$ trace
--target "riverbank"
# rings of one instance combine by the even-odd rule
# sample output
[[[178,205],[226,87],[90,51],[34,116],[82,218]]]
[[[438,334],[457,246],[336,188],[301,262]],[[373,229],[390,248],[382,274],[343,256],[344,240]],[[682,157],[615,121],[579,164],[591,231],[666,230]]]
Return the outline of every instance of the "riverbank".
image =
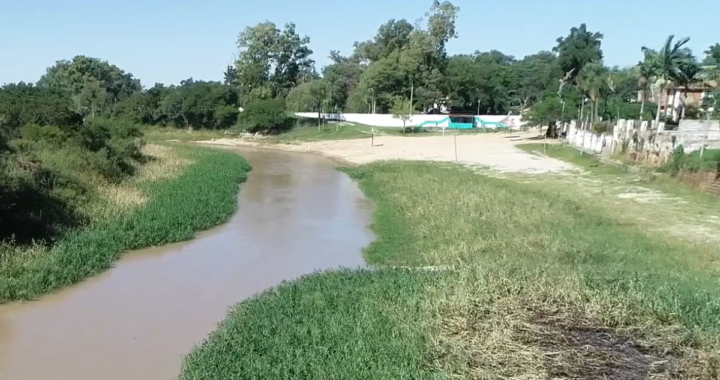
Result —
[[[228,219],[236,209],[238,184],[245,180],[250,167],[244,159],[234,153],[189,146],[148,145],[146,152],[152,159],[131,182],[99,189],[102,196],[88,207],[93,222],[86,228],[69,231],[52,246],[37,246],[6,253],[0,262],[0,303],[14,301],[32,299],[61,287],[71,285],[110,268],[115,260],[128,250],[164,244],[193,238],[195,233],[221,223]]]
[[[623,223],[584,197],[568,197],[537,184],[479,175],[476,171],[453,164],[393,161],[376,163],[346,170],[376,206],[373,225],[376,239],[364,252],[367,262],[388,269],[317,274],[273,289],[235,307],[216,331],[186,358],[181,379],[326,378],[365,379],[390,378],[436,379],[453,377],[468,378],[700,378],[717,378],[720,349],[718,330],[720,313],[717,254],[707,247],[683,243],[669,236],[649,233],[640,226]],[[392,269],[387,266],[453,266],[455,270],[429,272]]]

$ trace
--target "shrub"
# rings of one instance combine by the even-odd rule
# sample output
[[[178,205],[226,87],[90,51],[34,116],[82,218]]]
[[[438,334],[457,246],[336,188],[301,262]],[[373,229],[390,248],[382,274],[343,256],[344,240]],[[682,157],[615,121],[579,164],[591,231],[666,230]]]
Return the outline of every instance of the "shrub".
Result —
[[[674,151],[669,161],[662,169],[674,175],[681,171],[720,171],[720,150],[716,149],[704,150],[701,157],[701,150],[694,151],[688,154],[685,154],[683,145],[679,145]]]
[[[262,100],[248,104],[240,115],[238,119],[239,124],[247,131],[251,133],[272,134],[276,134],[288,131],[293,128],[293,119],[285,113],[285,105],[283,99],[277,99],[273,100]]]
[[[239,112],[238,107],[230,105],[222,105],[215,108],[215,128],[220,129],[227,129],[237,124]]]
[[[607,132],[611,129],[610,123],[606,121],[597,121],[599,122],[594,122],[591,127],[593,132],[597,134],[603,134]]]

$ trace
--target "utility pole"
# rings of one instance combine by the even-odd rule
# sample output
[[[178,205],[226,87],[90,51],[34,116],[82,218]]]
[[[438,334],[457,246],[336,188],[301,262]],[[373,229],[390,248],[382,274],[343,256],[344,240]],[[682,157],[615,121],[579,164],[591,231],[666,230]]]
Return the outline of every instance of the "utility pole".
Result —
[[[371,108],[371,113],[374,114],[375,114],[376,109],[375,104],[375,97],[374,88],[371,88]]]
[[[410,103],[410,114],[411,118],[413,114],[413,103],[414,89],[414,85],[412,79],[411,80],[411,86]]]
[[[477,110],[477,114],[475,114],[479,116],[480,114],[480,105],[481,101],[479,100],[477,101],[478,105]]]
[[[706,143],[707,142],[709,125],[710,124],[711,114],[710,107],[708,106],[706,110],[706,121],[704,127],[704,134],[701,148],[700,157],[701,158],[703,157]],[[714,99],[713,104],[713,113],[717,104],[717,99]]]

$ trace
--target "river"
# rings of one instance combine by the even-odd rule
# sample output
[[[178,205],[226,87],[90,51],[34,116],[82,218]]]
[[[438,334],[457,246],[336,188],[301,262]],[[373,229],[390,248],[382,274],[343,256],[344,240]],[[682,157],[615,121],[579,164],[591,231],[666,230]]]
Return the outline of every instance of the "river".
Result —
[[[56,380],[173,379],[179,372],[183,356],[208,335],[225,316],[230,306],[265,289],[319,269],[362,266],[361,249],[373,239],[366,227],[369,223],[371,206],[354,183],[344,174],[335,170],[333,162],[317,156],[250,148],[237,150],[254,166],[248,180],[240,187],[238,211],[227,224],[201,234],[192,241],[127,253],[110,271],[29,303],[0,305],[0,380]]]

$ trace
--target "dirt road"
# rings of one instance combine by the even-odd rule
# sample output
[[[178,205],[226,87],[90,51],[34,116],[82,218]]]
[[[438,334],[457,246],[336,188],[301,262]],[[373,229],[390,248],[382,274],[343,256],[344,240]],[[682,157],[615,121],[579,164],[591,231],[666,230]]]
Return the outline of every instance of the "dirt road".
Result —
[[[396,159],[450,162],[457,162],[473,166],[485,167],[501,172],[518,172],[535,174],[563,172],[574,169],[572,165],[558,160],[532,155],[515,148],[516,144],[531,142],[538,134],[528,133],[516,133],[510,134],[497,133],[473,135],[417,137],[379,136],[373,138],[333,141],[308,142],[293,144],[274,144],[272,148],[317,153],[356,164],[363,164],[375,161]],[[218,139],[199,143],[234,146],[247,145],[257,146],[262,144],[253,140],[235,139]]]

